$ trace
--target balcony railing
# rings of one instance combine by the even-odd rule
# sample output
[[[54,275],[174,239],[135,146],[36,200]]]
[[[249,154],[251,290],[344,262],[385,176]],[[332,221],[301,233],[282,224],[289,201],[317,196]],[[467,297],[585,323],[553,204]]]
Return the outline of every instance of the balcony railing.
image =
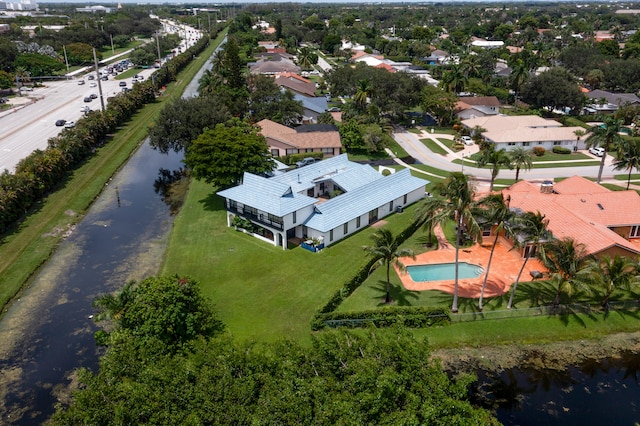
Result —
[[[253,213],[249,210],[246,210],[242,208],[238,208],[237,206],[227,206],[228,211],[235,213],[244,217],[250,220],[259,224],[267,226],[273,229],[281,230],[285,229],[284,228],[282,220],[271,220],[267,214],[258,213],[258,214]]]

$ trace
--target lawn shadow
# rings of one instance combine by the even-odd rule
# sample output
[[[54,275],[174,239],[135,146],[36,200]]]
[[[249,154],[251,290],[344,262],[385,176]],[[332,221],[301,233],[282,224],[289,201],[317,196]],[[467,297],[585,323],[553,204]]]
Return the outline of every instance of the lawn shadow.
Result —
[[[216,194],[215,192],[211,192],[203,199],[199,200],[199,202],[203,207],[205,211],[217,211],[224,210],[224,199]]]
[[[413,306],[409,299],[418,300],[419,298],[419,291],[408,290],[401,284],[397,285],[392,283],[390,285],[390,293],[392,300],[392,304],[399,306]],[[372,289],[380,293],[373,298],[378,301],[377,306],[385,306],[384,302],[386,295],[386,281],[378,280]]]

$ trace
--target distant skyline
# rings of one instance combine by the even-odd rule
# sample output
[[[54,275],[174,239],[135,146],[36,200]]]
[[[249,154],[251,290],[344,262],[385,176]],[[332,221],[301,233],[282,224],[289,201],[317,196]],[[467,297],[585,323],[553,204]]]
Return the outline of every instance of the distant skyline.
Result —
[[[37,1],[38,4],[47,4],[51,3],[60,4],[89,4],[114,5],[118,3],[141,4],[139,5],[150,4],[169,5],[176,4],[207,5],[227,4],[268,3],[293,3],[300,4],[311,3],[320,4],[324,3],[363,4],[371,5],[395,3],[417,4],[452,3],[483,3],[490,4],[529,3],[533,2],[538,3],[579,3],[575,0],[470,0],[396,0],[374,1],[324,0],[302,0],[298,1],[284,0],[245,0],[239,1],[233,0],[211,1],[196,1],[180,0],[176,1],[156,0],[145,1],[133,0],[125,0],[117,1],[109,0],[105,1],[91,0],[66,0],[58,1],[53,0],[49,1]],[[580,4],[595,3],[628,3],[628,2],[605,0],[589,0],[579,2]]]

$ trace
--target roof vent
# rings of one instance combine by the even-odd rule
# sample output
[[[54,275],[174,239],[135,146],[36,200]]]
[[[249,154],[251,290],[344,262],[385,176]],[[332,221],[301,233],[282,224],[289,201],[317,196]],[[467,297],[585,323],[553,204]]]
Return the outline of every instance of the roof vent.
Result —
[[[603,204],[597,203],[597,205],[600,210],[604,210],[604,207],[601,205]]]

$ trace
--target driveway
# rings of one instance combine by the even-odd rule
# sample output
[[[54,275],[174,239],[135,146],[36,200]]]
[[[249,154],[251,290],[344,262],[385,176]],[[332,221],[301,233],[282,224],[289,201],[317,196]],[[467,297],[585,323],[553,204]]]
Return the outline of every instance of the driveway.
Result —
[[[468,156],[478,152],[478,145],[465,146],[464,150],[457,152],[452,151],[437,139],[452,139],[453,135],[434,133],[422,131],[421,135],[403,130],[393,133],[394,138],[403,149],[418,162],[447,172],[460,171],[482,183],[488,183],[490,179],[490,170],[477,168],[474,161],[464,160],[464,166],[452,162]],[[520,170],[520,178],[528,180],[552,180],[557,177],[569,177],[575,175],[587,177],[597,177],[599,166],[578,166],[574,167],[552,167],[540,169],[533,168],[529,171]],[[605,168],[603,172],[603,180],[613,180],[614,175],[622,173],[614,171],[612,165],[613,158],[609,155],[605,161]],[[447,152],[447,155],[435,153],[426,147],[419,139],[430,138]],[[501,170],[497,179],[515,179],[516,170]],[[568,160],[565,164],[572,161],[580,163],[584,160]],[[594,156],[595,161],[600,159]],[[616,183],[623,182],[615,180]],[[548,162],[552,164],[557,162]]]

